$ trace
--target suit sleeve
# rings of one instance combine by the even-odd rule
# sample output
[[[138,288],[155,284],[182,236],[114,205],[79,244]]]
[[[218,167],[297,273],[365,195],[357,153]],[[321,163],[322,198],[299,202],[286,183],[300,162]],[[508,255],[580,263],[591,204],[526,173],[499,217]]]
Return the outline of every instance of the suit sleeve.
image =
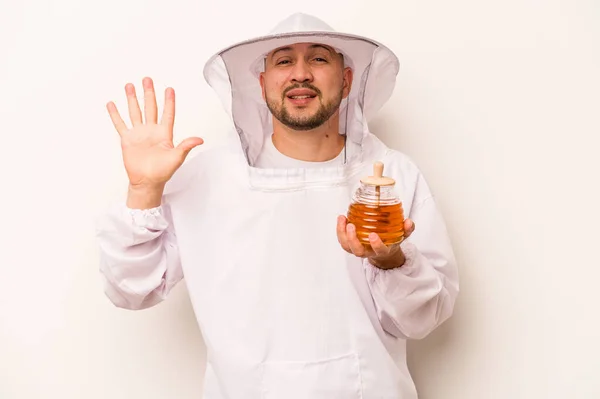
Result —
[[[364,261],[366,276],[381,324],[387,332],[397,337],[407,339],[420,339],[425,337],[451,316],[459,290],[459,279],[456,261],[444,221],[425,183],[421,182],[421,192],[425,191],[427,195],[412,208],[409,217],[415,222],[415,231],[401,245],[407,261],[400,267],[387,270],[378,269],[366,260]]]
[[[183,277],[177,245],[177,241],[173,229],[168,205],[164,204],[153,209],[131,209],[122,204],[116,204],[110,208],[97,219],[96,233],[100,256],[100,270],[104,286],[104,292],[111,302],[118,307],[133,310],[149,308],[163,301],[172,289]]]

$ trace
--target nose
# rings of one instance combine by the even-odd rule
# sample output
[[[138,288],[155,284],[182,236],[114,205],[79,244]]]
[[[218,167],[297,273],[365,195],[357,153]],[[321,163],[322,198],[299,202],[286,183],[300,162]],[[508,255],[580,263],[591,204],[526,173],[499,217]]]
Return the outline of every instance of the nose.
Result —
[[[301,59],[296,62],[291,71],[290,79],[294,82],[304,83],[307,82],[312,82],[313,78],[312,72],[309,64],[305,60]]]

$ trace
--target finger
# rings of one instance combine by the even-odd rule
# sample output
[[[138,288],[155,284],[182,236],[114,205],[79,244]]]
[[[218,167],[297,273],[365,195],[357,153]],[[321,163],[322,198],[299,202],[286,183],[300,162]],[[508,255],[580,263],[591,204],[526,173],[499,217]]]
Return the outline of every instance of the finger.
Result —
[[[356,229],[353,224],[349,223],[346,228],[346,232],[349,246],[353,254],[360,257],[364,256],[366,251],[364,247],[358,239],[356,233]]]
[[[376,256],[386,256],[390,254],[391,249],[385,245],[379,236],[375,233],[371,233],[369,236],[369,241],[372,248],[375,253]]]
[[[174,89],[168,87],[165,91],[165,101],[161,123],[163,126],[167,127],[172,136],[175,114],[175,94]]]
[[[120,136],[121,136],[128,130],[126,125],[119,113],[114,102],[111,101],[106,105],[109,115],[114,126]]]
[[[125,87],[128,105],[129,114],[132,125],[135,126],[142,124],[142,120],[141,111],[137,100],[135,88],[134,84],[128,83]]]
[[[177,147],[177,149],[181,150],[183,154],[184,157],[195,147],[204,143],[203,139],[198,137],[189,137],[191,138],[187,138],[180,143]]]
[[[410,219],[406,219],[404,223],[404,238],[408,238],[413,232],[415,230],[415,226],[414,222]]]
[[[151,78],[147,77],[143,79],[144,97],[144,101],[145,119],[146,123],[157,124],[157,105],[155,92],[153,82]]]
[[[346,231],[346,228],[347,220],[345,216],[341,215],[337,217],[337,224],[336,229],[337,237],[338,241],[344,250],[348,252],[352,252],[351,251],[349,247]]]

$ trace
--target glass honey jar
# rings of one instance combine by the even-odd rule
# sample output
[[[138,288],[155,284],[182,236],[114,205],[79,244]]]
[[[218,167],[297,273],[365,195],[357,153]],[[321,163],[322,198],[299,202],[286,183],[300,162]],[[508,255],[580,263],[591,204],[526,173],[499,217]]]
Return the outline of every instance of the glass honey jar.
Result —
[[[404,212],[401,200],[395,190],[395,179],[383,176],[383,162],[375,162],[373,168],[373,176],[364,177],[360,181],[360,185],[354,193],[347,214],[348,223],[352,223],[355,227],[358,239],[365,247],[370,247],[369,236],[371,232],[377,233],[385,245],[389,246],[401,242],[404,238]]]

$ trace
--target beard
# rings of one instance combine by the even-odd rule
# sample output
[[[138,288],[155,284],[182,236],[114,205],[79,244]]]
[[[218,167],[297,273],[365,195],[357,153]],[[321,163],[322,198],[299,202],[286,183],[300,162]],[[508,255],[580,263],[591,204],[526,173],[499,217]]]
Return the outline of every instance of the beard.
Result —
[[[288,87],[284,92],[280,101],[267,98],[267,106],[273,116],[283,124],[291,129],[304,131],[314,129],[322,125],[329,120],[339,108],[343,97],[343,87],[331,101],[324,103],[322,99],[322,94],[320,90],[309,84],[301,84]],[[306,88],[312,90],[318,94],[316,98],[319,102],[319,107],[315,113],[311,115],[297,116],[291,115],[285,104],[286,94],[291,90],[297,88]]]

